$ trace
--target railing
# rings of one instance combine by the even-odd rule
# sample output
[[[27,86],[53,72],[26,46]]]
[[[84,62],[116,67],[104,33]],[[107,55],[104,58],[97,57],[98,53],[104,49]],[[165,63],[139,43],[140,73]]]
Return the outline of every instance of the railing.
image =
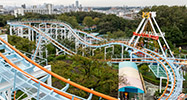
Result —
[[[39,56],[36,56],[36,61],[35,59],[36,63],[40,64],[45,63],[45,65],[48,65],[48,63],[47,59]],[[31,58],[32,56],[32,54],[21,50],[18,51],[20,51],[28,57]]]
[[[174,55],[176,57],[174,58],[181,59],[187,59],[187,54],[178,54]]]
[[[11,22],[9,23],[14,22],[19,22],[24,23],[24,21],[27,22],[25,21],[30,21],[33,22],[31,21],[42,22],[49,22],[47,23],[54,22],[58,22],[59,24],[59,22],[69,25],[71,27],[73,26],[69,23],[65,21],[54,19],[12,19],[14,20],[9,20],[6,22]]]
[[[10,20],[6,22],[9,23],[19,22],[23,23],[28,21],[29,22],[45,22],[50,23],[51,22],[58,23],[62,23],[67,25],[68,26],[70,27],[68,28],[74,28],[71,26],[72,25],[67,22],[59,20],[53,19],[42,19],[44,20],[40,19],[13,19],[15,20]],[[92,35],[85,32],[82,33],[86,33],[86,34],[95,38],[99,38],[100,37],[96,37]],[[80,32],[82,32],[81,30]],[[75,31],[76,31],[76,30],[75,29]],[[77,31],[78,31],[78,30],[77,29]]]

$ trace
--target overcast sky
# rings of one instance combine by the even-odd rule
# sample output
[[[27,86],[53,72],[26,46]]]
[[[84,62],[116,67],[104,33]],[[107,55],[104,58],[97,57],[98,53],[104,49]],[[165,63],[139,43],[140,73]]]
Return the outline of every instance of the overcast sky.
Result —
[[[79,0],[79,3],[83,5],[84,6],[121,6],[125,5],[130,6],[144,6],[161,5],[170,5],[168,6],[177,5],[187,5],[187,0]],[[70,5],[74,3],[75,3],[76,0],[0,0],[0,5],[7,5],[16,6],[14,5],[18,6],[22,4],[31,5],[36,5],[46,3],[51,3],[56,5],[56,4],[60,5],[58,4],[66,5]]]

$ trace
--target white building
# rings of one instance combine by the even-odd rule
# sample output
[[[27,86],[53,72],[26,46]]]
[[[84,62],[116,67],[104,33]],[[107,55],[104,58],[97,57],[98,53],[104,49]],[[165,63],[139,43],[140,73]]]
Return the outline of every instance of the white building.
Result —
[[[4,14],[4,10],[5,11],[2,4],[1,6],[0,4],[0,14]]]
[[[18,15],[22,15],[22,16],[26,14],[24,13],[33,13],[46,14],[53,14],[53,5],[51,4],[46,4],[46,7],[44,8],[37,8],[37,6],[33,6],[32,8],[28,8],[27,10],[27,8],[23,8],[21,7],[14,10],[14,16],[17,17]]]

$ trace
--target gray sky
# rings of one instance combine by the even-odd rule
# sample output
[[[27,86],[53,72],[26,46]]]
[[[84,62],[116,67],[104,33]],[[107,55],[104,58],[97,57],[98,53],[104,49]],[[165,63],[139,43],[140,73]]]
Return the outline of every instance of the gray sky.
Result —
[[[125,5],[130,6],[144,6],[161,5],[170,5],[168,6],[177,5],[187,5],[187,0],[78,0],[80,1],[78,2],[84,6],[121,6]],[[14,6],[14,5],[18,6],[25,3],[27,5],[36,5],[46,3],[51,3],[57,5],[55,4],[69,5],[75,3],[76,0],[0,0],[0,5],[9,5]]]

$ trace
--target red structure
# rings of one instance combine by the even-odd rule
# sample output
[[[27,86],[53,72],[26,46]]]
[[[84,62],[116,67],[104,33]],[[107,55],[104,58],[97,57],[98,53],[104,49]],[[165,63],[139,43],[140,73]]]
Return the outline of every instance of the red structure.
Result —
[[[159,36],[151,35],[152,34],[140,33],[141,34],[134,32],[133,31],[133,35],[138,36],[144,37],[151,38],[155,40],[158,40],[159,38]]]

